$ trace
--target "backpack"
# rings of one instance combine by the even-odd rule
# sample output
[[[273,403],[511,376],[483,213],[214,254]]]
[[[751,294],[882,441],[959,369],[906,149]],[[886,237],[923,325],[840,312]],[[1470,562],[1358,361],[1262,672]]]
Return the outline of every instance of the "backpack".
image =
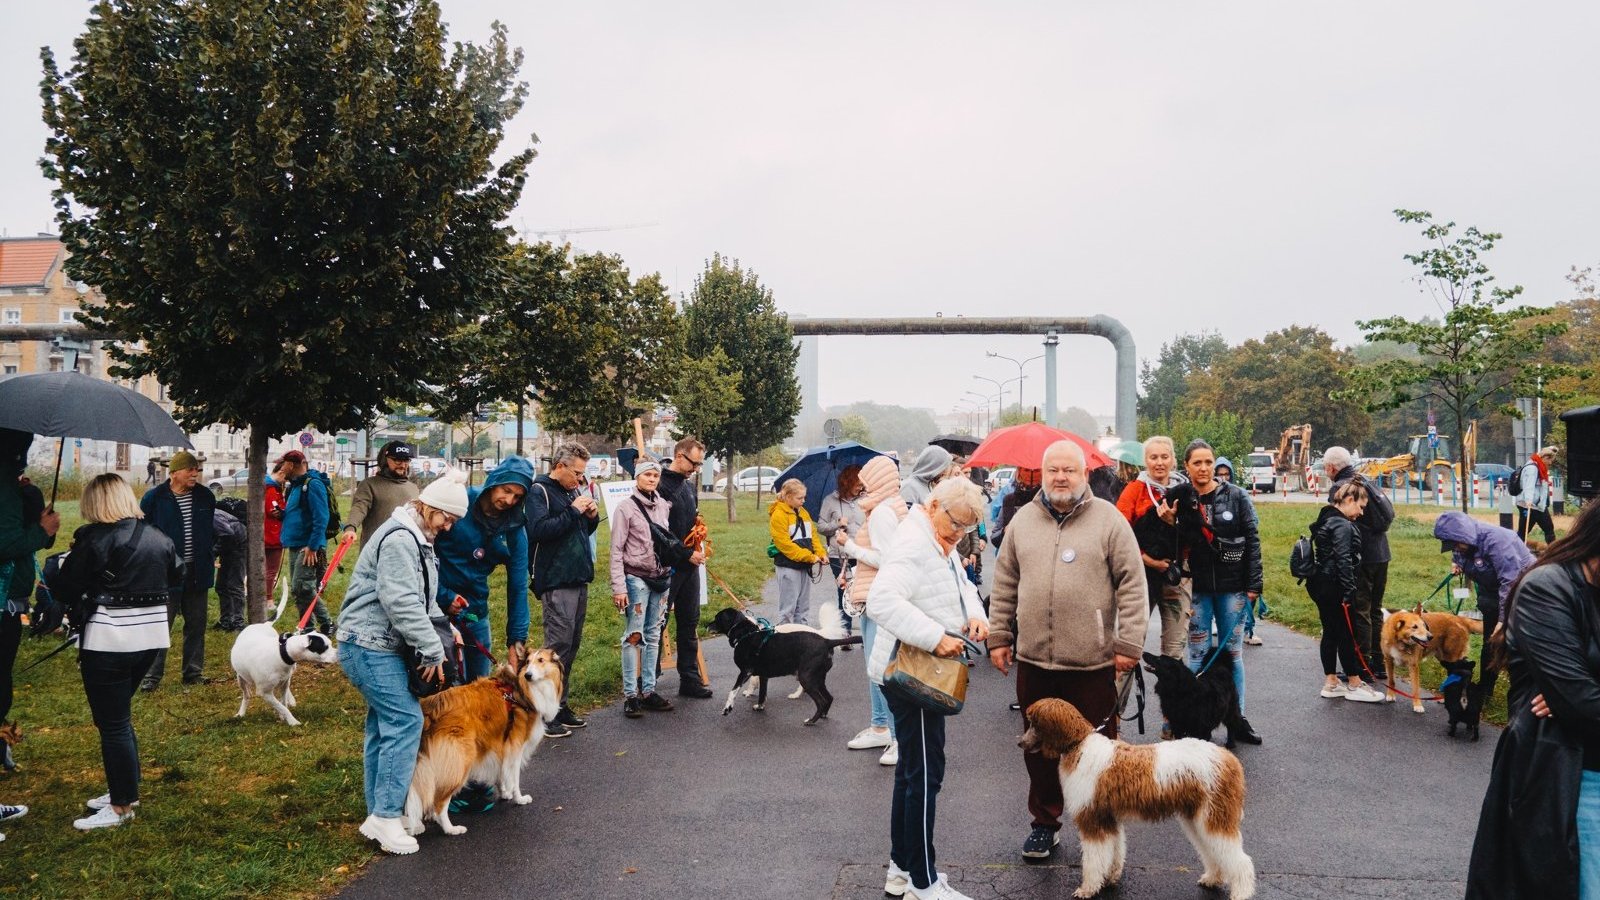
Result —
[[[674,568],[686,564],[693,554],[682,541],[665,528],[650,519],[648,509],[636,496],[631,499],[638,505],[650,530],[654,552],[658,565],[663,568]]]
[[[1307,535],[1300,535],[1292,546],[1289,559],[1290,574],[1297,579],[1297,583],[1303,583],[1315,573],[1314,555],[1312,539]]]
[[[1508,494],[1513,497],[1520,496],[1522,492],[1522,482],[1521,473],[1533,463],[1527,463],[1515,470],[1513,476],[1508,479],[1507,490]]]
[[[229,514],[242,523],[247,523],[249,519],[248,512],[249,508],[248,503],[245,499],[236,497],[222,497],[215,501],[215,507]]]
[[[326,475],[313,469],[308,475],[308,485],[303,488],[300,496],[301,502],[307,502],[309,497],[309,479],[316,478],[322,481],[327,499],[328,509],[328,519],[325,528],[325,542],[332,541],[339,537],[341,529],[341,513],[338,502],[330,481]]]

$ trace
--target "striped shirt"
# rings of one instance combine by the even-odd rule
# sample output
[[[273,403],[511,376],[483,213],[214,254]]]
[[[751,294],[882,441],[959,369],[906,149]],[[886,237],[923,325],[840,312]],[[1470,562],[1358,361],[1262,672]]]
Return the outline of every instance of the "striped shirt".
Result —
[[[103,652],[136,652],[170,647],[169,623],[166,604],[143,607],[114,607],[96,606],[79,649]]]
[[[173,492],[183,523],[183,549],[182,558],[185,565],[194,563],[193,552],[194,541],[193,534],[193,504],[194,492],[191,490],[180,494]]]

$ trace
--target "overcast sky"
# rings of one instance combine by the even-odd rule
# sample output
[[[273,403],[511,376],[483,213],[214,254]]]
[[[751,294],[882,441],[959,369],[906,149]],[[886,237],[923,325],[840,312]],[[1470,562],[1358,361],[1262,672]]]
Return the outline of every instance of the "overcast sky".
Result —
[[[1343,343],[1357,340],[1356,318],[1433,312],[1401,257],[1420,241],[1390,210],[1410,207],[1507,235],[1490,261],[1503,282],[1525,284],[1530,302],[1565,300],[1568,267],[1600,263],[1596,38],[1600,6],[1593,3],[887,3],[562,3],[441,0],[452,37],[479,41],[498,16],[525,52],[530,101],[510,132],[512,145],[537,132],[540,151],[514,225],[539,229],[660,223],[653,227],[571,235],[577,248],[620,253],[636,274],[656,271],[685,293],[713,251],[738,258],[758,272],[784,310],[796,315],[1113,315],[1130,327],[1145,359],[1178,333],[1213,328],[1235,343],[1294,323],[1322,325]],[[39,45],[66,56],[90,5],[84,0],[0,0],[0,103],[9,139],[0,144],[0,226],[13,235],[54,229],[46,182],[40,174]],[[968,389],[993,389],[971,376],[1015,377],[1015,365],[983,356],[988,348],[1022,359],[1039,353],[1037,338],[826,338],[821,351],[823,404],[867,399],[947,409]],[[1061,403],[1111,413],[1113,355],[1104,340],[1075,336],[1062,342]],[[1041,364],[1031,364],[1026,402],[1042,403]]]

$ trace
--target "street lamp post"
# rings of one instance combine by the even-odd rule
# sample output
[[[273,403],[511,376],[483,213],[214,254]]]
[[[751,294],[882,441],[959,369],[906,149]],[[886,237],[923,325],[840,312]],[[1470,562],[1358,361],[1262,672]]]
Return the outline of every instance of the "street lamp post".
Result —
[[[985,420],[983,432],[986,434],[992,429],[994,419],[991,417],[989,404],[995,400],[996,398],[973,391],[968,391],[965,393],[981,400]]]
[[[1024,360],[1018,360],[1010,356],[988,351],[985,355],[991,358],[998,358],[1012,362],[1017,366],[1019,374],[1017,378],[1017,400],[1019,407],[1023,407],[1022,383],[1025,377],[1024,368],[1026,364],[1043,359],[1043,354]]]
[[[1004,411],[1004,398],[1006,391],[1005,382],[1000,381],[980,375],[973,375],[975,379],[986,381],[994,385],[999,393],[999,404],[993,421],[998,424]]]

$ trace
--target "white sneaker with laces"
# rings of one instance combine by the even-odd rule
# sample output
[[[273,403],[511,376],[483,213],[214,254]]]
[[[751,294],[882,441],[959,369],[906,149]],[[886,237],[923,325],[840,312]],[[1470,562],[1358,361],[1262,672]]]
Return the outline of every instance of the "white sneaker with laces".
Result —
[[[898,741],[891,741],[879,759],[879,764],[885,766],[896,766],[899,758],[898,745]]]
[[[119,814],[109,806],[96,811],[93,815],[75,820],[73,824],[74,828],[81,831],[88,831],[102,828],[117,827],[130,821],[136,816],[131,809],[127,812]]]
[[[86,801],[86,805],[89,809],[97,811],[109,807],[111,804],[109,792],[98,797]],[[135,800],[131,805],[133,808],[139,806],[139,801]]]
[[[889,730],[885,728],[880,730],[869,726],[859,732],[847,742],[847,747],[852,750],[882,748],[888,747],[892,740]]]
[[[1338,699],[1346,696],[1348,692],[1348,686],[1343,682],[1335,682],[1330,685],[1325,684],[1319,693],[1320,697],[1327,699]]]
[[[946,877],[941,874],[939,880],[925,889],[919,890],[913,886],[909,887],[905,896],[918,900],[972,900],[972,898],[958,891],[950,885]]]
[[[891,859],[888,866],[888,870],[884,890],[884,894],[892,896],[904,896],[911,887],[910,874],[896,865]],[[946,873],[940,872],[937,877],[942,881],[947,879]]]
[[[1348,701],[1371,703],[1383,702],[1386,695],[1363,684],[1353,688],[1347,688],[1344,699]]]
[[[359,828],[361,834],[378,842],[383,850],[392,854],[403,855],[414,853],[418,850],[418,843],[415,838],[407,834],[400,818],[381,818],[370,814]]]

